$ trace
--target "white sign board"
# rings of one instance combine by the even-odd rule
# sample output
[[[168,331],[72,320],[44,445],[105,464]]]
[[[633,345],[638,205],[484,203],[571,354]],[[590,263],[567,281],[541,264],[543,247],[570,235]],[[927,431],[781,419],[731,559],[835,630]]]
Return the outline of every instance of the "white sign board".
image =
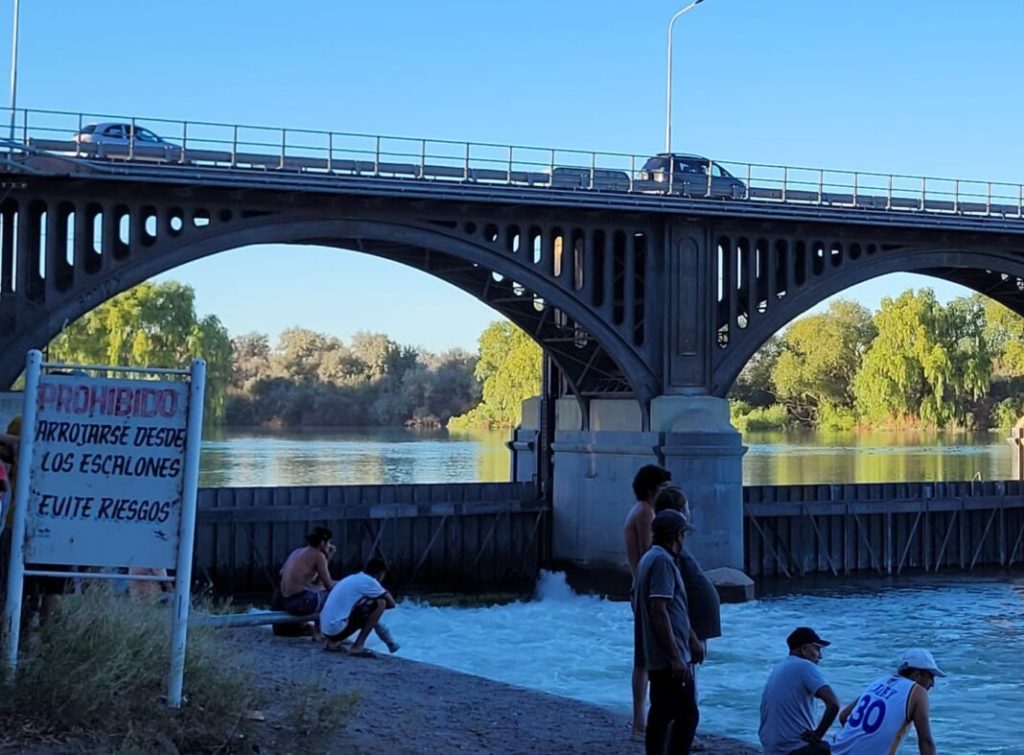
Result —
[[[176,567],[188,420],[189,385],[181,381],[128,380],[44,373],[37,388],[37,411],[26,515],[25,561],[31,563],[118,567]]]

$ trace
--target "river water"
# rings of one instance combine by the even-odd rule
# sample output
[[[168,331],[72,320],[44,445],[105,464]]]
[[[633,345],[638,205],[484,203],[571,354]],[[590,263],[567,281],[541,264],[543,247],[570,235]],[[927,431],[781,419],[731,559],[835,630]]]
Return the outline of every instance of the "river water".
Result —
[[[901,578],[898,585],[876,580],[835,582],[820,590],[801,585],[801,593],[774,595],[748,604],[723,606],[723,637],[710,643],[709,660],[700,675],[702,729],[756,743],[760,691],[774,661],[785,655],[785,636],[797,625],[810,624],[834,644],[825,650],[822,671],[845,703],[872,679],[891,671],[901,650],[913,646],[929,647],[948,674],[931,693],[933,724],[940,753],[1023,755],[1024,680],[1024,577],[1007,578]],[[386,617],[405,657],[605,706],[629,716],[632,629],[628,604],[572,594],[560,574],[544,576],[532,601],[480,608],[441,608],[405,600]],[[328,433],[229,433],[208,437],[203,446],[201,486],[243,486],[505,481],[510,474],[506,432],[454,434],[402,430],[352,429]],[[751,433],[745,437],[744,483],[780,484],[1008,478],[1012,473],[1009,447],[1002,434],[872,433]],[[903,751],[917,751],[911,740]]]
[[[201,486],[247,486],[508,481],[509,475],[508,431],[482,431],[467,433],[407,430],[400,428],[343,429],[327,433],[218,432],[204,440],[200,482]],[[1011,452],[1004,433],[933,433],[917,432],[887,433],[830,433],[796,432],[788,433],[750,433],[743,437],[748,449],[744,462],[745,484],[793,484],[855,482],[965,480],[979,475],[983,479],[1005,479],[1011,476]]]
[[[917,645],[930,648],[948,676],[938,680],[931,694],[933,728],[940,753],[1023,755],[1024,739],[1019,730],[1024,717],[1024,661],[1020,654],[1024,633],[1024,579],[936,579],[924,581],[902,580],[899,587],[874,582],[833,584],[827,590],[775,596],[744,604],[723,606],[723,637],[709,643],[709,659],[699,674],[701,730],[731,736],[757,745],[759,695],[773,663],[786,653],[785,638],[795,626],[809,624],[833,644],[825,650],[821,670],[844,704],[854,698],[869,681],[894,670],[900,651]],[[595,703],[629,716],[632,654],[632,615],[627,603],[573,594],[560,574],[547,574],[539,581],[536,600],[483,608],[440,608],[405,600],[385,617],[403,656],[500,681]],[[903,750],[916,753],[913,733]],[[387,652],[375,637],[369,646]]]

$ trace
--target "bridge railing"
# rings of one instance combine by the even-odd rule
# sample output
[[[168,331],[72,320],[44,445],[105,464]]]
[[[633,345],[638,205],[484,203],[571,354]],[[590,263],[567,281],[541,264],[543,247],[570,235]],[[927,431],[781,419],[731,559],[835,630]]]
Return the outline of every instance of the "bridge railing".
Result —
[[[548,148],[223,123],[25,109],[0,109],[0,117],[13,124],[6,147],[12,151],[32,150],[92,161],[137,162],[163,166],[215,169],[240,179],[250,178],[254,171],[296,172],[313,180],[343,177],[497,185],[574,192],[609,192],[824,206],[859,210],[998,217],[1024,220],[1024,184],[879,173],[688,158],[679,170],[644,170],[650,155]],[[148,142],[137,139],[76,141],[84,126],[103,123],[120,124],[157,133],[165,142]]]

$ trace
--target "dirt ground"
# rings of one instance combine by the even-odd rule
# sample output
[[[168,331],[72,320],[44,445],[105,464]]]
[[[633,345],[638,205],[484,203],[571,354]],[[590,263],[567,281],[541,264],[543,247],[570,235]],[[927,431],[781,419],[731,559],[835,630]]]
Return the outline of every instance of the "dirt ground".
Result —
[[[267,627],[223,630],[225,663],[246,668],[268,702],[237,727],[237,738],[221,751],[257,755],[301,755],[433,753],[585,753],[593,755],[643,754],[643,743],[630,741],[627,718],[601,707],[493,681],[402,658],[401,654],[359,658],[343,653],[329,653],[308,638],[274,637]],[[33,730],[0,738],[0,755],[55,755],[109,752],[78,741],[69,741],[29,722]],[[747,745],[699,731],[695,752],[723,755],[753,755],[760,751]],[[18,721],[3,721],[5,727],[21,728]]]
[[[367,659],[326,652],[307,639],[276,638],[265,630],[240,629],[226,631],[227,638],[239,651],[239,658],[267,688],[285,700],[281,708],[287,708],[297,694],[315,695],[315,689],[356,692],[359,698],[343,723],[314,749],[306,749],[294,738],[294,715],[271,705],[264,711],[267,739],[262,739],[261,753],[553,753],[643,753],[643,744],[629,741],[627,719],[601,707],[480,678],[394,656],[383,656]],[[760,752],[749,746],[702,733],[696,751],[721,755],[745,755]]]

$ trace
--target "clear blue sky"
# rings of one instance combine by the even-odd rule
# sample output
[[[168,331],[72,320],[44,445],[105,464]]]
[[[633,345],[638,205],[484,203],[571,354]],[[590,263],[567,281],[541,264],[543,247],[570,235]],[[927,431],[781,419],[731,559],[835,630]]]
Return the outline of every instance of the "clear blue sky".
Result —
[[[493,0],[245,2],[183,0],[91,5],[56,0],[22,0],[18,104],[25,107],[641,153],[660,151],[663,140],[666,24],[685,0],[521,0],[505,4]],[[1020,81],[1024,0],[858,0],[707,0],[676,25],[673,146],[722,159],[1019,182],[1024,179],[1024,97]],[[275,336],[284,326],[301,325],[345,337],[359,329],[382,330],[401,342],[430,348],[473,347],[477,335],[497,314],[455,289],[423,274],[352,252],[301,247],[257,247],[217,255],[163,275],[195,286],[199,311],[219,315],[233,335],[257,329]],[[856,288],[851,294],[869,306],[909,285],[933,285],[943,298],[962,293],[951,286],[909,276],[890,276]],[[10,44],[10,7],[0,22],[0,41]]]

